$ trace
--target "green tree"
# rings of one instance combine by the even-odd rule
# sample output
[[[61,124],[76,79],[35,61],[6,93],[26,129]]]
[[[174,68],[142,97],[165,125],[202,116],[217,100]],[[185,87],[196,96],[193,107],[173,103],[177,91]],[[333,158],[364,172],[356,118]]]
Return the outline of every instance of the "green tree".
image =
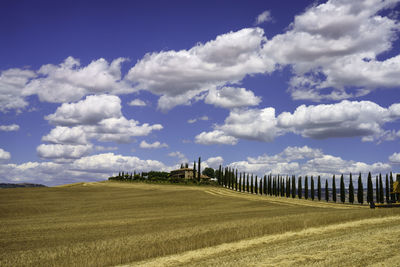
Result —
[[[279,196],[280,194],[280,179],[279,174],[276,179],[276,189],[275,196]]]
[[[254,186],[254,190],[255,194],[258,194],[258,180],[257,182],[258,178],[257,180],[257,174],[255,177]]]
[[[378,176],[376,176],[376,184],[375,182],[376,188],[375,186],[376,192],[376,203],[379,203],[380,202],[380,198],[379,183]]]
[[[194,161],[193,170],[193,178],[195,181],[196,177],[196,161]]]
[[[295,177],[293,174],[292,179],[292,187],[291,185],[292,191],[292,198],[295,198],[296,196],[296,186]]]
[[[227,182],[227,188],[229,188],[230,190],[231,184],[231,172],[229,167],[226,172]]]
[[[249,174],[247,174],[247,180],[246,187],[248,194],[250,192],[249,187],[250,186],[249,181]]]
[[[238,171],[236,168],[235,179],[235,190],[238,191],[238,179],[237,181],[238,177]]]
[[[367,180],[367,202],[370,203],[373,201],[373,189],[371,173],[369,172]]]
[[[352,205],[354,202],[354,188],[352,178],[352,173],[350,173],[349,190],[349,201]]]
[[[337,197],[336,194],[336,188],[335,175],[333,175],[332,182],[332,199],[335,203],[337,199],[335,198]]]
[[[329,190],[328,185],[328,181],[326,178],[325,189],[325,199],[328,203],[329,199]]]
[[[199,157],[198,162],[198,181],[202,180],[201,179],[201,157]]]
[[[379,176],[379,182],[380,194],[379,192],[380,198],[380,203],[384,203],[384,192],[382,178],[381,173]]]
[[[320,176],[318,176],[317,189],[318,200],[320,201],[321,199],[321,181]]]
[[[290,186],[290,178],[288,175],[286,178],[286,197],[289,198],[290,196],[291,189]]]
[[[315,195],[314,183],[313,176],[311,176],[311,198],[313,201],[315,197],[314,193]]]
[[[394,181],[393,180],[393,176],[391,171],[390,173],[390,192],[391,202],[394,202],[395,200],[395,194],[393,192],[393,188],[394,190],[393,185]]]
[[[308,199],[308,176],[305,176],[305,199]]]
[[[390,186],[389,181],[388,174],[386,174],[385,186],[386,192],[386,203],[390,203],[390,194],[389,189],[390,191]]]
[[[359,204],[363,204],[364,196],[364,192],[362,180],[361,175],[361,173],[359,173],[358,184],[357,199]]]
[[[340,181],[340,198],[342,203],[345,203],[345,191],[344,178],[342,173]]]
[[[238,190],[240,192],[242,192],[242,175],[243,174],[239,173]]]
[[[214,169],[210,167],[206,167],[202,172],[202,174],[207,176],[211,178],[215,178],[215,171]]]
[[[260,195],[263,195],[263,179],[260,179],[259,184],[259,191]]]
[[[222,167],[220,164],[218,170],[215,171],[215,176],[217,177],[217,181],[220,186],[221,184],[221,175]]]
[[[276,189],[275,177],[273,177],[272,180],[272,195],[275,196],[276,195],[276,191],[275,193]]]
[[[253,182],[254,184],[253,177],[253,173],[251,176],[251,185],[250,183],[251,190],[251,194],[254,194],[254,186]]]
[[[300,175],[298,178],[298,191],[297,189],[298,193],[298,198],[301,199],[302,197],[302,179]]]
[[[265,174],[264,176],[263,187],[264,195],[267,195],[267,179]]]

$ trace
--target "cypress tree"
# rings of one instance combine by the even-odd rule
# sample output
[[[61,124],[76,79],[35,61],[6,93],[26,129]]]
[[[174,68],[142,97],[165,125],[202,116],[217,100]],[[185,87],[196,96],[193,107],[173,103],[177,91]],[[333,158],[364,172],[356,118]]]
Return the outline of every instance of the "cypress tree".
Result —
[[[387,187],[385,187],[386,191],[386,203],[390,203],[390,196],[389,191],[390,187],[389,183],[388,174],[386,174],[385,186]]]
[[[254,186],[253,181],[254,183],[253,178],[253,173],[251,176],[251,181],[250,185],[251,189],[251,194],[254,194]]]
[[[367,202],[370,203],[373,201],[373,192],[372,179],[370,171],[368,175],[367,186]]]
[[[362,182],[361,173],[359,173],[358,183],[357,194],[357,199],[358,203],[363,204],[363,186]]]
[[[193,170],[193,178],[195,181],[196,177],[196,161],[194,161]]]
[[[301,199],[302,197],[302,179],[300,175],[298,178],[298,191],[297,189],[298,193],[298,198]]]
[[[394,190],[393,185],[394,181],[393,180],[393,176],[391,171],[390,173],[390,194],[391,202],[394,202],[395,200],[395,194],[393,192],[393,188]]]
[[[352,174],[350,173],[349,189],[349,203],[353,204],[354,202],[354,190],[352,178]]]
[[[259,186],[259,191],[260,195],[263,195],[263,179],[260,179]]]
[[[311,176],[311,199],[314,200],[315,194],[314,196],[315,191],[314,188],[314,183],[313,176]]]
[[[237,182],[238,176],[238,171],[236,168],[235,179],[235,191],[238,191],[238,180]]]
[[[249,174],[247,174],[247,180],[246,187],[248,194],[250,192],[249,187],[250,186],[249,181]]]
[[[384,193],[383,186],[382,177],[380,173],[379,177],[379,181],[380,195],[380,203],[384,203]]]
[[[336,198],[336,188],[335,175],[333,175],[332,182],[332,199],[335,203],[337,199]]]
[[[340,198],[342,203],[345,203],[345,191],[344,178],[342,173],[340,181]]]
[[[240,172],[239,175],[238,190],[240,192],[242,192],[242,175]]]
[[[295,177],[296,176],[292,175],[292,198],[295,198],[296,196],[296,186]]]
[[[284,197],[285,195],[285,187],[286,189],[284,179],[282,175],[281,182],[281,197]]]
[[[376,194],[376,203],[379,203],[380,201],[380,194],[379,187],[378,176],[376,176],[376,188],[375,186]]]
[[[255,177],[254,186],[254,190],[255,194],[258,194],[258,187],[257,174]]]
[[[228,179],[227,174],[227,167],[225,167],[223,174],[223,179],[224,187],[227,187],[227,177]]]
[[[320,176],[318,176],[318,180],[317,184],[318,182],[317,187],[318,188],[317,191],[318,199],[320,202],[321,198],[321,181]]]
[[[289,198],[290,196],[291,189],[290,186],[290,178],[288,175],[286,178],[286,197]]]
[[[280,194],[280,178],[278,174],[276,181],[276,189],[275,196],[279,196]]]
[[[265,174],[264,176],[264,180],[263,185],[264,195],[267,195],[267,179]]]
[[[198,162],[198,180],[200,183],[201,175],[201,157],[199,157]]]
[[[306,174],[305,179],[305,199],[308,199],[308,177]]]
[[[231,175],[230,168],[228,168],[226,174],[227,172],[227,186],[230,190],[231,184]]]
[[[218,180],[218,184],[221,185],[221,173],[222,167],[223,166],[219,165],[219,169],[217,178]]]
[[[272,195],[275,196],[276,196],[276,181],[274,176],[272,179]]]
[[[325,199],[328,203],[329,199],[329,190],[328,185],[328,181],[326,178],[325,189]]]

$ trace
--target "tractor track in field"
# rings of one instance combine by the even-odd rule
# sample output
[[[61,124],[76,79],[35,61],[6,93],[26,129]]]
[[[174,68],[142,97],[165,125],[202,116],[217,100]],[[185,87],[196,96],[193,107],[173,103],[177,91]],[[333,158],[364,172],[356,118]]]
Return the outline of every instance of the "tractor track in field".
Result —
[[[363,206],[355,204],[356,205],[326,202],[315,200],[314,201],[302,199],[295,198],[295,199],[291,198],[281,197],[275,197],[263,195],[259,195],[242,192],[235,191],[227,188],[210,188],[212,189],[207,189],[203,192],[216,196],[227,197],[235,197],[247,199],[251,201],[263,201],[278,204],[290,206],[306,206],[324,208],[346,209],[350,209],[367,208],[367,206]]]
[[[314,265],[325,266],[332,261],[334,266],[340,266],[337,258],[327,259],[330,253],[336,254],[346,249],[343,245],[350,246],[358,252],[372,251],[377,250],[375,246],[381,244],[380,251],[384,251],[389,245],[397,240],[400,235],[400,226],[395,224],[400,220],[400,216],[391,216],[389,217],[366,219],[325,226],[308,228],[297,232],[289,232],[242,240],[235,242],[189,251],[181,253],[147,260],[126,265],[119,265],[120,267],[135,266],[185,266],[189,265],[204,266],[240,266],[246,262],[240,262],[249,257],[256,258],[260,257],[260,261],[251,261],[253,265],[272,266]],[[400,256],[396,255],[365,264],[361,262],[351,266],[362,266],[375,264],[377,266],[390,266],[398,260]],[[325,243],[332,250],[322,247],[319,249],[321,250],[302,252],[301,247],[314,246],[319,246],[333,237],[337,243],[333,244]],[[383,234],[386,235],[387,243],[385,248],[377,237]],[[272,252],[264,255],[254,254],[258,251],[261,253]],[[353,252],[349,250],[347,257],[351,257]],[[363,245],[366,241],[371,247]],[[287,253],[278,253],[285,249]],[[237,257],[236,259],[228,258],[231,256]],[[379,228],[379,225],[387,226]],[[377,230],[371,230],[373,226]]]

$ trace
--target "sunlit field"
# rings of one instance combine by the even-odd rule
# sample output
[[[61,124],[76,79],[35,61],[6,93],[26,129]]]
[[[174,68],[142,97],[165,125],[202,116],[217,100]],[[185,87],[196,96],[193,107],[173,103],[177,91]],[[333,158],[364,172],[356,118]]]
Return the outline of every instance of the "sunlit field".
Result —
[[[128,265],[160,266],[165,265],[221,265],[225,266],[262,265],[280,266],[291,265],[364,266],[370,264],[394,266],[399,262],[400,232],[400,209],[371,209],[367,206],[341,204],[253,195],[231,191],[223,188],[207,186],[162,185],[139,183],[102,182],[98,183],[83,183],[53,188],[21,188],[0,190],[0,266],[95,266]]]

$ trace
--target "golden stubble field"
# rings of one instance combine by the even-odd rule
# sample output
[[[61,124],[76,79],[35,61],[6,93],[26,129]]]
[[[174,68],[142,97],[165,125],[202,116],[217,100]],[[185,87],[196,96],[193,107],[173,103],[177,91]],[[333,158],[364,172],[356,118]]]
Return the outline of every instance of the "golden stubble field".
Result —
[[[204,266],[241,266],[245,265],[282,266],[312,265],[323,266],[355,266],[378,265],[396,266],[400,261],[400,209],[370,210],[367,206],[351,205],[251,195],[216,187],[164,185],[137,183],[99,182],[95,183],[80,183],[61,187],[4,189],[0,190],[0,266],[111,266],[115,265],[170,266],[185,266],[189,265]]]

